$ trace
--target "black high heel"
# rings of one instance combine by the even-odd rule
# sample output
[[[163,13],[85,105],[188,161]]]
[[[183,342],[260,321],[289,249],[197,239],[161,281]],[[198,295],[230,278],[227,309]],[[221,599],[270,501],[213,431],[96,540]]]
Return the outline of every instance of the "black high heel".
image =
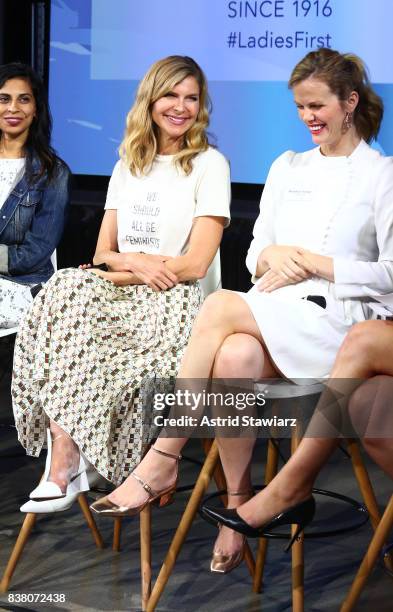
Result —
[[[199,511],[202,518],[215,525],[221,524],[226,526],[249,537],[262,537],[273,529],[280,526],[290,524],[297,524],[297,528],[289,543],[284,549],[287,553],[301,532],[313,519],[315,512],[315,500],[312,495],[311,497],[300,503],[276,515],[269,521],[259,527],[255,528],[250,525],[239,516],[236,509],[228,509],[212,508],[202,505]]]

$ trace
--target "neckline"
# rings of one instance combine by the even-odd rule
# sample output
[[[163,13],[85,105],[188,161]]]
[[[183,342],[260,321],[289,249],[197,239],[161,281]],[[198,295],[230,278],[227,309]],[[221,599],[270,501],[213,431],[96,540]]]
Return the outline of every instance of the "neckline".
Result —
[[[176,154],[170,154],[166,155],[160,154],[156,154],[155,159],[156,160],[160,162],[164,161],[171,161],[174,159],[175,155]]]
[[[359,153],[364,149],[364,146],[367,146],[364,140],[360,139],[359,143],[349,155],[335,156],[327,156],[322,153],[320,147],[316,147],[315,151],[316,151],[319,159],[327,162],[324,163],[344,163],[357,157]]]
[[[18,158],[4,158],[0,157],[0,161],[13,162],[25,162],[26,157]]]

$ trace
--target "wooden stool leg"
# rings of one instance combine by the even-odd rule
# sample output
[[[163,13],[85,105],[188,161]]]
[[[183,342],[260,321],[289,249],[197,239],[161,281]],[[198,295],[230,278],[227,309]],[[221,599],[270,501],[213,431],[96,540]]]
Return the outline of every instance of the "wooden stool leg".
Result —
[[[375,532],[381,519],[380,513],[374,491],[366,468],[364,464],[359,445],[357,441],[352,439],[347,439],[348,451],[350,455],[356,479],[362,496],[370,517],[370,521]],[[391,571],[393,571],[393,557],[391,553],[385,556],[384,561],[386,567]]]
[[[372,570],[377,560],[379,554],[393,526],[393,494],[372,539],[347,596],[343,603],[340,612],[351,612],[359,597],[368,577]]]
[[[193,491],[187,505],[166,556],[154,586],[146,608],[147,612],[152,612],[155,608],[168,581],[180,550],[189,530],[200,503],[206,491],[218,460],[218,449],[215,441],[213,443],[207,457],[201,470]]]
[[[120,551],[121,534],[122,528],[122,518],[117,516],[114,520],[113,537],[112,550],[116,552]]]
[[[227,488],[226,480],[220,460],[218,460],[216,466],[214,470],[213,477],[217,486],[218,490],[223,490]],[[245,543],[245,550],[244,559],[252,579],[254,579],[255,571],[255,563],[253,555],[249,545],[247,541]],[[213,440],[208,439],[204,439],[202,443],[205,454],[207,455],[211,447]],[[221,497],[224,504],[226,504],[227,500],[227,495]]]
[[[268,542],[268,538],[259,538],[258,551],[256,559],[255,571],[253,585],[253,592],[257,593],[261,592],[263,574],[267,551]],[[264,482],[266,486],[273,479],[277,473],[278,467],[278,458],[279,456],[277,447],[272,440],[268,440],[267,457],[267,461],[265,471],[265,477]]]
[[[16,567],[36,520],[36,514],[32,513],[27,513],[18,536],[0,584],[0,592],[4,593],[7,592],[11,579]]]
[[[151,592],[151,505],[147,504],[140,514],[140,545],[141,567],[141,588],[142,610],[145,611]]]
[[[78,497],[78,501],[87,523],[92,533],[96,546],[101,549],[104,547],[103,539],[98,529],[88,504],[85,494],[81,493]]]
[[[292,547],[292,608],[293,612],[303,612],[304,608],[304,538],[303,534],[295,541]],[[299,428],[295,427],[292,432],[291,449],[291,453],[294,454],[299,444]],[[291,530],[292,536],[297,527],[298,526],[293,524]]]
[[[302,533],[292,546],[292,608],[293,612],[303,612],[304,606],[304,537]],[[292,525],[292,536],[296,530],[297,525]]]

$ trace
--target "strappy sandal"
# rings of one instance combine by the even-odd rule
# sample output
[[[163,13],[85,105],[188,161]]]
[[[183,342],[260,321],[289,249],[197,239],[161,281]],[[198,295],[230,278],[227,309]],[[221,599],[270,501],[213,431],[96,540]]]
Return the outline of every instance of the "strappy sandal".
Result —
[[[108,495],[93,503],[90,507],[93,511],[99,514],[112,517],[133,516],[138,514],[149,504],[154,504],[163,507],[171,503],[177,486],[178,478],[178,461],[182,458],[181,455],[177,455],[160,450],[152,446],[151,449],[157,453],[166,457],[175,459],[177,464],[176,475],[174,482],[171,485],[160,491],[156,491],[133,471],[131,475],[142,487],[149,495],[148,499],[141,504],[137,506],[130,507],[126,506],[119,506],[108,499]]]

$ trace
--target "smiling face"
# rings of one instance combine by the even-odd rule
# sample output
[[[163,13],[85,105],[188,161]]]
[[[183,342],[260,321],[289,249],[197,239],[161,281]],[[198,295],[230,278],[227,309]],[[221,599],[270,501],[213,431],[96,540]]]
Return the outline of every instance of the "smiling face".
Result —
[[[346,123],[347,113],[353,113],[358,103],[358,94],[354,90],[345,102],[339,100],[326,83],[315,78],[310,77],[295,85],[293,89],[294,97],[300,118],[307,126],[311,134],[314,143],[320,146],[321,152],[326,155],[349,155],[354,149],[360,140],[354,126],[347,128]]]
[[[31,86],[27,80],[19,78],[12,78],[5,82],[0,89],[0,129],[2,134],[2,138],[9,139],[19,139],[23,141],[22,145],[27,137],[29,129],[32,123],[36,113],[36,105]]]
[[[183,137],[196,121],[200,106],[200,90],[196,78],[192,76],[188,76],[181,81],[176,85],[165,95],[160,98],[153,104],[151,113],[153,121],[158,128],[159,153],[164,154],[172,154],[179,151],[183,141]]]

